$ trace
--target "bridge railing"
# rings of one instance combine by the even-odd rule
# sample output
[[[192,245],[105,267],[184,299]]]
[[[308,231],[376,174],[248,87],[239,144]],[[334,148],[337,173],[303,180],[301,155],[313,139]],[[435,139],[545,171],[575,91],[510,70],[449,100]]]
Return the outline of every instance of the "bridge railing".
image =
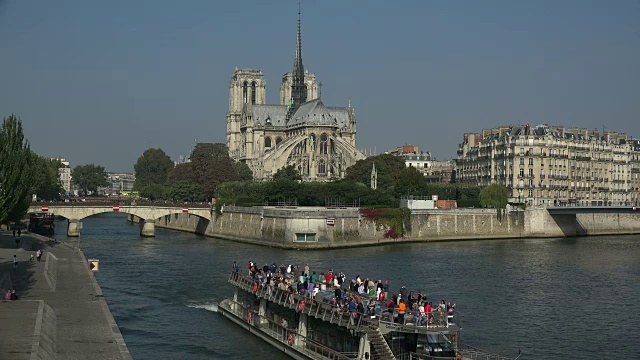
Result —
[[[42,206],[69,207],[88,206],[144,206],[151,207],[149,206],[158,207],[178,207],[198,209],[210,209],[213,205],[200,203],[188,203],[166,202],[137,201],[133,202],[126,200],[116,200],[97,200],[77,201],[41,202],[32,202],[31,206],[37,207]]]

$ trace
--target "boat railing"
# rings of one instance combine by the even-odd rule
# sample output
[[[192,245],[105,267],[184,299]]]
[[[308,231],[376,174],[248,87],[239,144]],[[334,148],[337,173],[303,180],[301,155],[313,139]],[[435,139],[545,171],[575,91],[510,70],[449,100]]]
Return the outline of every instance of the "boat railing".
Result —
[[[479,360],[514,360],[519,358],[520,354],[515,358],[508,357],[492,353],[464,344],[460,344],[458,351],[461,353],[464,359]]]
[[[454,357],[444,357],[434,356],[426,354],[414,353],[416,352],[411,352],[409,353],[404,353],[400,355],[397,356],[397,360],[456,360],[456,358]]]
[[[300,352],[316,357],[319,355],[324,359],[337,360],[352,360],[357,358],[358,352],[339,352],[298,333],[296,328],[285,327],[269,318],[258,314],[257,312],[251,310],[242,303],[229,300],[228,304],[235,304],[235,310],[230,306],[225,306],[224,309],[231,312],[251,325],[266,333],[272,338]]]
[[[341,309],[331,302],[330,298],[326,298],[321,294],[314,297],[308,295],[295,293],[265,284],[248,276],[233,272],[228,279],[231,283],[249,292],[253,293],[258,297],[273,301],[281,305],[310,315],[323,320],[343,326],[356,331],[365,331],[362,326],[367,326],[373,323],[377,326],[381,324],[396,331],[412,332],[422,329],[438,331],[446,331],[450,325],[456,325],[461,328],[460,318],[457,312],[453,314],[435,311],[416,321],[415,311],[407,311],[401,324],[393,315],[398,311],[390,312],[384,308],[374,316],[356,312],[352,313],[345,309]],[[347,290],[347,295],[356,295],[361,297],[363,296]],[[384,302],[379,304],[383,306]]]

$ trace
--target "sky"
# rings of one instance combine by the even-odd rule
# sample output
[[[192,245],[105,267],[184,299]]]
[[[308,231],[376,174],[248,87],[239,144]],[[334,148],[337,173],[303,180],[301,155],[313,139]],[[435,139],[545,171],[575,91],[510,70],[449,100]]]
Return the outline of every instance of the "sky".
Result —
[[[379,153],[410,143],[442,160],[454,158],[464,133],[505,124],[545,124],[599,128],[640,136],[640,0],[430,1],[306,1],[302,1],[302,63],[322,81],[322,101],[328,106],[346,106],[350,97],[358,120],[357,148]],[[278,103],[280,77],[292,69],[295,51],[298,2],[289,0],[213,1],[116,0],[102,1],[72,0],[0,0],[0,116],[17,115],[22,119],[25,133],[34,151],[43,156],[67,158],[73,167],[94,162],[112,172],[132,172],[136,160],[148,148],[161,148],[173,159],[189,154],[195,142],[225,142],[229,81],[235,67],[262,69],[267,83],[267,103]]]

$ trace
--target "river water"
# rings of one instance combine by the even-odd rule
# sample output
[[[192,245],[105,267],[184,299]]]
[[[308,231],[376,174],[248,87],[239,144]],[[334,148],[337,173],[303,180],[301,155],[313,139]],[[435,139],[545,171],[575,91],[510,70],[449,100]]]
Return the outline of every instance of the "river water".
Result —
[[[553,239],[499,240],[427,243],[322,251],[289,251],[236,243],[180,232],[156,229],[156,238],[140,238],[138,225],[128,224],[123,214],[106,214],[84,219],[80,242],[86,257],[100,259],[100,272],[95,275],[134,359],[288,359],[284,355],[214,312],[211,305],[233,295],[233,287],[226,281],[234,259],[244,268],[247,262],[309,264],[312,270],[325,271],[331,268],[344,271],[350,279],[357,275],[389,280],[391,290],[397,290],[404,284],[408,289],[421,290],[435,303],[442,299],[456,303],[463,322],[462,341],[480,348],[515,357],[521,348],[525,359],[621,359],[640,358],[640,236],[623,236]],[[66,220],[58,224],[55,237],[64,241],[66,237]]]

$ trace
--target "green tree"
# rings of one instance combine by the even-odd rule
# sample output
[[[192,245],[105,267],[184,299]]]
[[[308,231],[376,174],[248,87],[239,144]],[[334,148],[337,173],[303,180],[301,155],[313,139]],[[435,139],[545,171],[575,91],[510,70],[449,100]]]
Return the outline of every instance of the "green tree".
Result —
[[[169,190],[166,185],[158,184],[151,183],[140,189],[140,196],[145,197],[143,198],[148,198],[153,201],[154,200],[162,199],[166,198],[167,194]]]
[[[79,165],[74,168],[72,174],[72,182],[77,185],[81,191],[86,195],[90,192],[94,194],[97,192],[97,188],[109,185],[107,178],[107,174],[103,166],[92,164],[85,165]]]
[[[172,170],[169,176],[168,180],[168,184],[172,185],[177,182],[184,181],[198,184],[199,180],[197,175],[193,168],[192,163],[188,162],[189,163],[184,163],[176,165]]]
[[[490,185],[483,188],[480,193],[480,202],[481,206],[489,208],[502,209],[506,207],[508,199],[508,190],[505,186],[495,183]]]
[[[32,193],[37,195],[38,199],[51,200],[59,199],[60,195],[63,191],[62,187],[61,187],[58,175],[58,169],[62,166],[59,160],[51,159],[40,156],[36,154],[32,154],[33,158],[34,170],[33,178],[34,182]]]
[[[31,191],[33,188],[33,157],[30,150],[29,143],[24,137],[21,120],[12,114],[8,117],[4,118],[2,126],[0,129],[0,224],[10,221],[17,221],[21,219],[27,211],[31,198]]]
[[[140,190],[151,184],[166,185],[169,176],[174,167],[174,163],[166,153],[161,148],[149,148],[139,157],[134,167],[136,179],[134,186],[135,190]]]
[[[362,183],[368,186],[370,182],[372,168],[374,163],[378,174],[378,184],[377,188],[389,191],[393,191],[399,180],[401,171],[406,167],[403,159],[397,156],[386,154],[374,156],[358,161],[352,166],[346,169],[346,175],[344,179]]]
[[[169,196],[172,200],[180,202],[192,202],[201,201],[205,200],[204,193],[201,186],[192,182],[186,181],[178,181],[173,184],[170,189]]]
[[[238,179],[238,175],[235,163],[228,155],[228,149],[225,144],[217,143],[199,143],[194,148],[190,156],[191,165],[199,184],[202,188],[207,198],[213,197],[219,184]]]
[[[302,180],[302,177],[296,168],[295,165],[289,165],[284,167],[277,170],[272,179],[276,181],[280,180],[284,180],[285,179],[295,181]]]
[[[426,185],[425,179],[423,174],[418,170],[412,166],[408,166],[410,167],[406,167],[400,171],[400,177],[397,183],[396,188],[396,193],[398,196],[417,195],[422,195]]]
[[[247,164],[245,163],[239,162],[235,162],[234,165],[235,177],[234,181],[245,181],[252,180],[253,178],[253,174],[251,170]]]

